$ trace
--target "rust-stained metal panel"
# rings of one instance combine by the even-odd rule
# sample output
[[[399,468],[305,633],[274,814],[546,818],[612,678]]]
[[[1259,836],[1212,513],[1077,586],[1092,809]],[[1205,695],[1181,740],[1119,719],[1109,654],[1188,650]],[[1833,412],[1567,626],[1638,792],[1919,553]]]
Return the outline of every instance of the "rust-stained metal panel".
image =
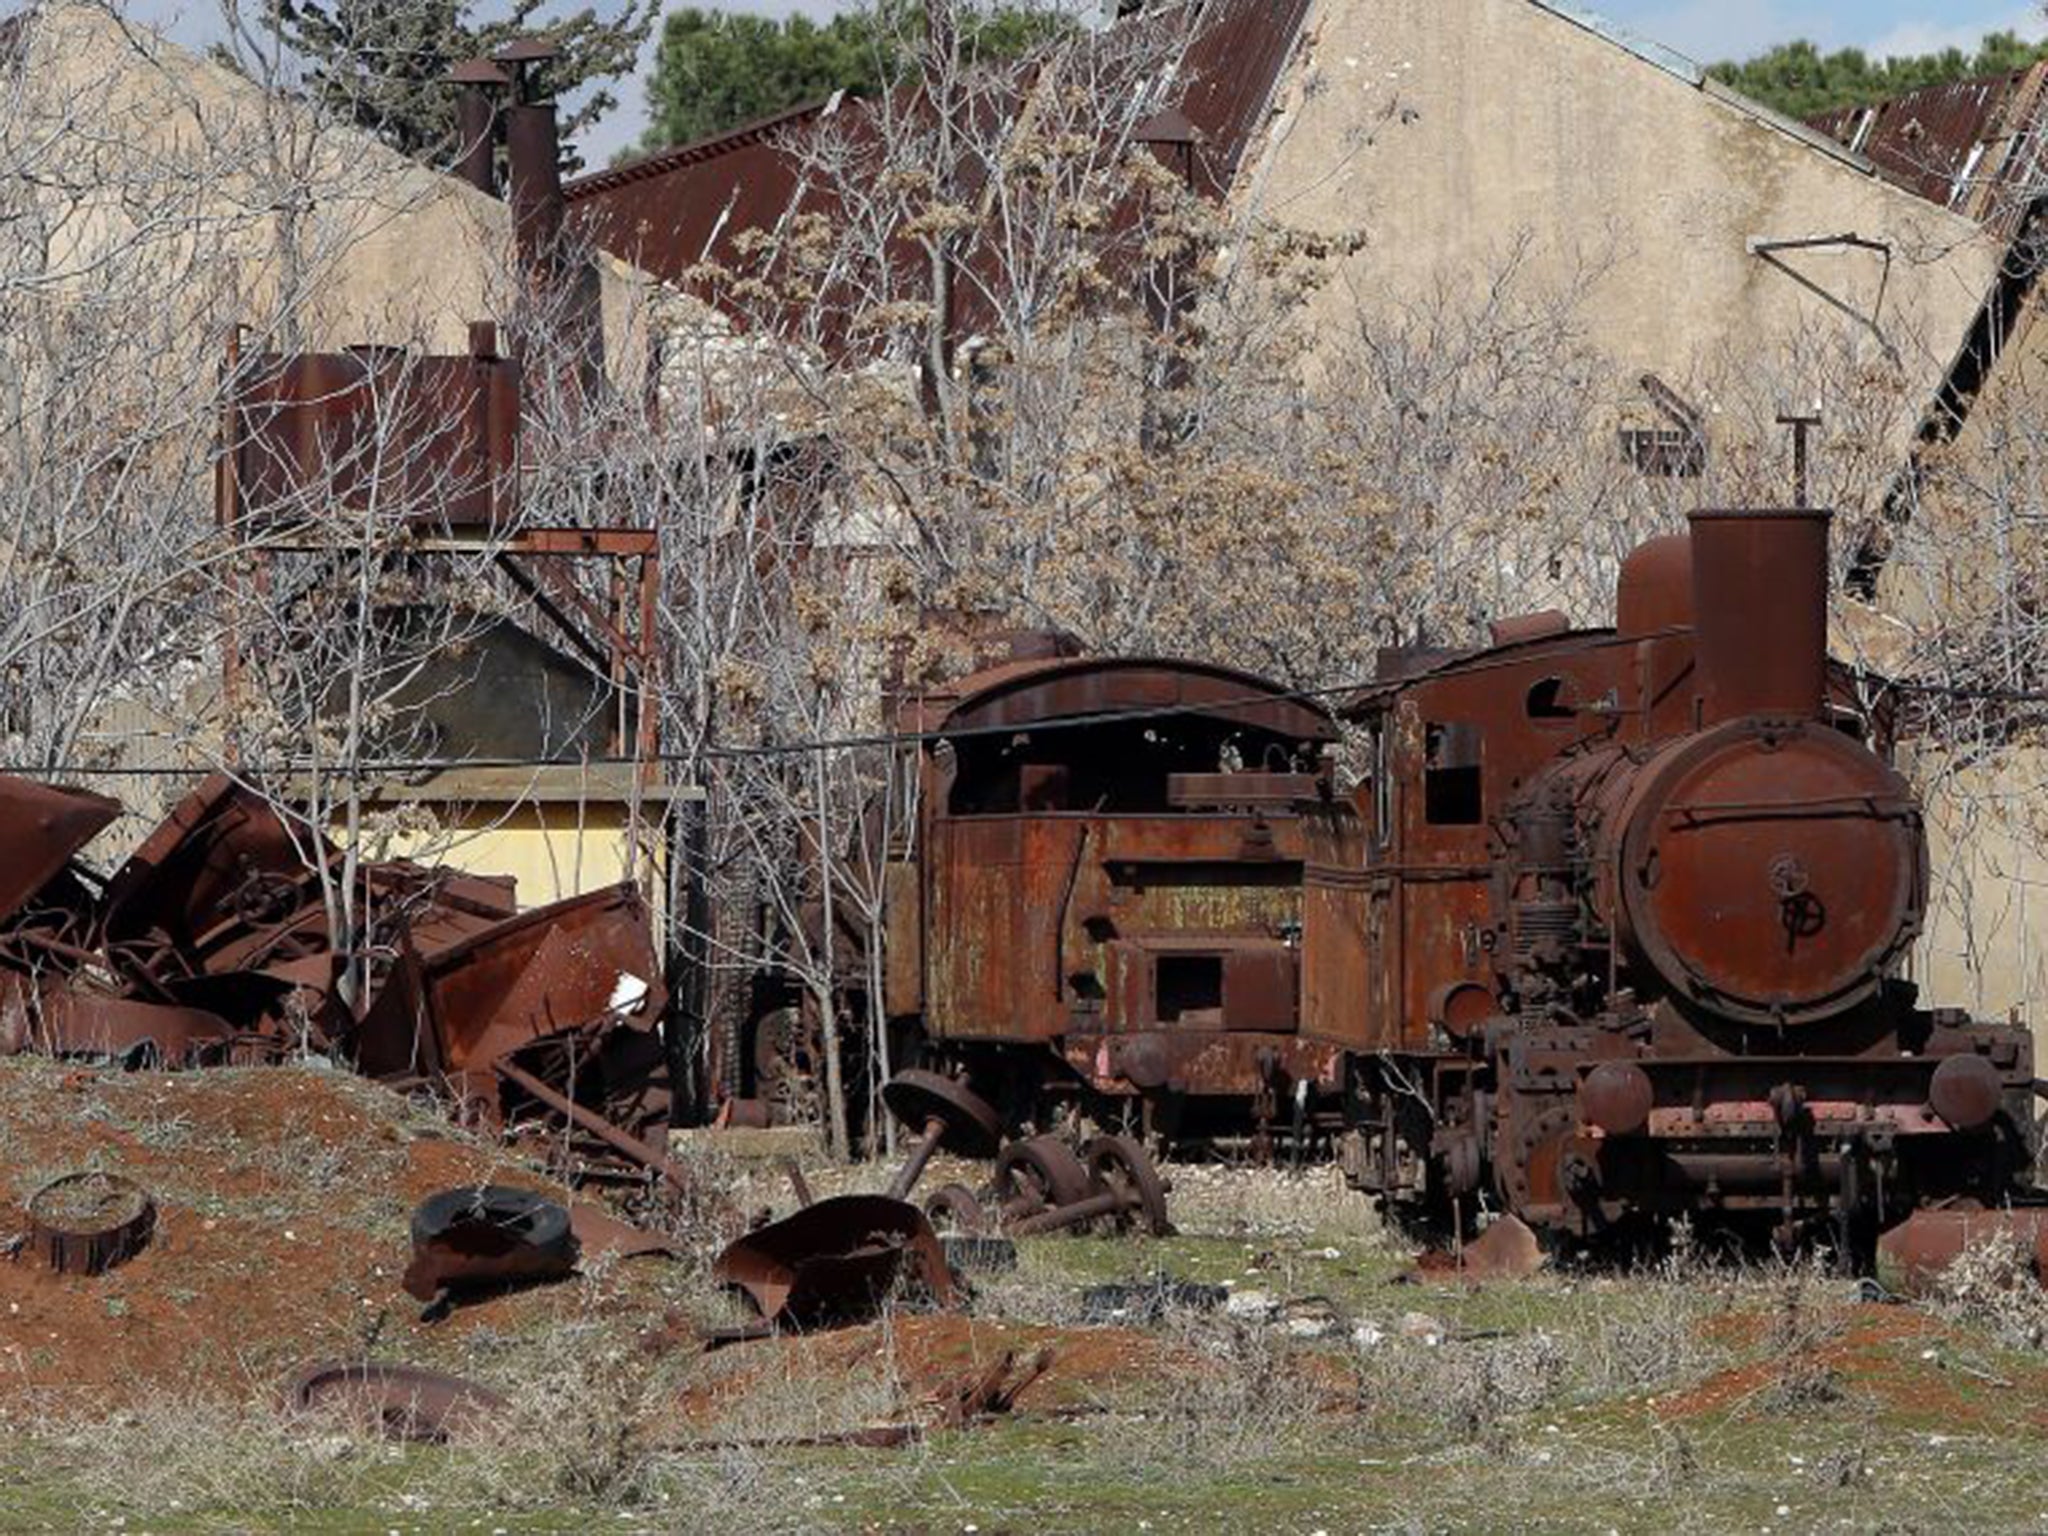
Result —
[[[790,147],[793,140],[825,118],[828,102],[813,102],[696,143],[671,149],[573,181],[564,189],[575,225],[599,246],[655,275],[679,284],[687,281],[693,269],[707,262],[738,266],[741,236],[774,228],[799,204],[801,156]]]
[[[103,796],[0,774],[0,825],[6,839],[4,858],[0,858],[0,922],[12,917],[59,874],[77,853],[120,814],[120,803]]]
[[[425,356],[387,347],[365,347],[339,353],[261,354],[243,359],[233,406],[232,478],[240,514],[266,523],[290,525],[344,507],[378,506],[408,517],[464,528],[508,523],[517,499],[521,381],[520,362],[497,354],[492,328],[481,325],[471,354]]]
[[[1310,0],[1225,0],[1209,7],[1199,23],[1181,64],[1180,75],[1189,82],[1180,99],[1179,109],[1196,131],[1199,147],[1197,188],[1214,197],[1224,197],[1265,125],[1282,71],[1294,51]]]
[[[644,900],[635,886],[626,884],[572,898],[510,918],[425,960],[424,978],[428,1004],[439,1029],[446,1067],[452,1073],[475,1071],[535,1041],[614,1017],[651,1021],[660,1012],[662,997]]]
[[[1844,107],[1812,119],[1811,126],[1868,158],[1884,178],[1934,203],[2010,231],[2038,187],[2042,172],[2038,131],[2045,70],[2037,64],[2025,70],[1934,85],[1879,103]]]
[[[852,180],[888,169],[879,153],[872,104],[837,96],[579,179],[565,189],[573,225],[607,251],[731,309],[723,283],[698,281],[708,263],[751,278],[765,275],[746,249],[746,238],[783,228],[794,215],[838,219],[837,190],[804,178],[805,142],[828,133],[854,149]],[[1161,106],[1183,118],[1195,136],[1195,187],[1209,197],[1225,196],[1267,119],[1281,74],[1297,43],[1309,0],[1216,0],[1201,13],[1165,78],[1174,83]],[[987,239],[970,238],[960,256],[974,280],[955,284],[951,330],[962,336],[984,327],[985,293],[1002,287],[1003,244],[1019,234],[1011,228]],[[993,91],[985,81],[973,105],[975,142],[996,142],[995,121],[1027,122],[1034,86],[1015,95]],[[1074,46],[1099,50],[1102,75],[1113,78],[1122,64],[1118,35],[1127,29],[1184,26],[1186,11],[1172,10],[1119,22],[1108,34],[1082,36]],[[968,160],[959,167],[960,195],[971,200],[983,195],[989,168]],[[921,247],[904,238],[899,253],[909,290],[915,293]],[[923,104],[904,94],[890,102],[896,116],[915,117]],[[1128,227],[1128,207],[1110,221],[1119,232]],[[835,346],[847,339],[829,322],[824,328]]]

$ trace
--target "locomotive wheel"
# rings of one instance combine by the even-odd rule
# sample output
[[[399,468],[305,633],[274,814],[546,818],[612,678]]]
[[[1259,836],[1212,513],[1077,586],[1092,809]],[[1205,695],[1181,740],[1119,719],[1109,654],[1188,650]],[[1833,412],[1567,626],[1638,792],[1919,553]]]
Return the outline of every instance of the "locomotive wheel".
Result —
[[[1067,1144],[1055,1136],[1041,1135],[1004,1146],[997,1160],[994,1179],[995,1198],[1006,1220],[1033,1215],[1050,1208],[1075,1204],[1095,1191],[1087,1169]]]
[[[1119,1230],[1135,1226],[1155,1237],[1173,1236],[1174,1230],[1167,1213],[1166,1186],[1150,1156],[1136,1140],[1122,1136],[1098,1136],[1087,1143],[1083,1153],[1095,1184],[1124,1198],[1123,1211],[1111,1219]]]
[[[957,1182],[943,1185],[926,1200],[924,1210],[936,1230],[973,1236],[986,1233],[989,1227],[988,1214],[978,1197],[966,1186]]]
[[[898,1072],[880,1091],[887,1110],[913,1137],[922,1136],[934,1120],[945,1126],[939,1147],[970,1159],[986,1158],[997,1148],[1003,1126],[995,1108],[964,1084],[939,1073],[913,1068]]]
[[[1573,1158],[1590,1153],[1579,1133],[1579,1117],[1575,1107],[1564,1102],[1543,1110],[1522,1125],[1503,1148],[1496,1177],[1510,1210],[1535,1227],[1568,1228],[1579,1201],[1569,1185],[1568,1165]]]

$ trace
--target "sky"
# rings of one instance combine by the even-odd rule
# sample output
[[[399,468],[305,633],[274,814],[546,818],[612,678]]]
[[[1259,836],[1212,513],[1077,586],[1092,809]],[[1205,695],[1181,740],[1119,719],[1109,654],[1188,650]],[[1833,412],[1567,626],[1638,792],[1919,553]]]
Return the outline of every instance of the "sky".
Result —
[[[2048,18],[2037,0],[1778,0],[1576,0],[1641,35],[1706,63],[1747,56],[1803,36],[1826,48],[1857,46],[1875,54],[1920,53],[1949,46],[1970,47],[1987,31],[2014,30],[2031,37],[2048,36]],[[651,42],[637,77],[614,87],[622,105],[579,145],[587,164],[600,165],[639,138],[645,126],[644,77],[652,62]],[[136,19],[163,24],[179,41],[204,43],[217,28],[218,0],[130,0],[128,11]],[[722,8],[778,16],[800,13],[820,19],[846,7],[843,0],[723,0]]]

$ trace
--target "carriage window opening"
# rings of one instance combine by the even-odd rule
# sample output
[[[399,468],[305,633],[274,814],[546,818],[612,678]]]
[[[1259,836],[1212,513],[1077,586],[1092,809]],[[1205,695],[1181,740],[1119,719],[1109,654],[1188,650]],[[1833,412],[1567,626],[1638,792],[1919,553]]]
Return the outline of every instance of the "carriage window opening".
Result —
[[[1479,825],[1483,819],[1481,736],[1476,727],[1462,724],[1429,724],[1426,734],[1426,764],[1424,776],[1425,818],[1430,825]]]
[[[1526,713],[1531,720],[1568,720],[1574,718],[1574,712],[1563,700],[1565,685],[1564,679],[1553,677],[1541,680],[1529,690],[1526,700]]]
[[[1218,955],[1179,955],[1157,957],[1155,975],[1155,995],[1159,1022],[1171,1023],[1196,1014],[1220,1012],[1223,1004],[1223,961]]]

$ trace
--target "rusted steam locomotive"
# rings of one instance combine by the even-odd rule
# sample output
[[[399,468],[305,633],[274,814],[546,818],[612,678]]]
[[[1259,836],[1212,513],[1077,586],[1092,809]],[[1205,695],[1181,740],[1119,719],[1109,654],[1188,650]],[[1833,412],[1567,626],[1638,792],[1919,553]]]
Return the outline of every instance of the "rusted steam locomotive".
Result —
[[[1251,675],[1185,662],[1044,656],[997,665],[905,700],[897,723],[918,738],[919,818],[887,870],[883,963],[848,970],[882,977],[897,1062],[959,1072],[1017,1123],[1046,1120],[1062,1101],[1186,1142],[1233,1132],[1340,1140],[1350,1180],[1395,1205],[1446,1214],[1501,1208],[1554,1235],[1592,1235],[1646,1216],[1709,1212],[1768,1216],[1788,1240],[1824,1220],[1859,1254],[1886,1220],[1932,1201],[1998,1205],[2026,1189],[2035,1154],[2031,1044],[2025,1029],[1922,1008],[1903,972],[1926,907],[1927,851],[1919,805],[1827,648],[1828,513],[1804,511],[1696,513],[1689,533],[1647,543],[1623,564],[1614,629],[1574,630],[1555,613],[1497,623],[1487,650],[1389,652],[1376,679],[1334,709]],[[1369,766],[1347,794],[1333,764],[1346,721]]]
[[[1316,898],[1324,881],[1360,887],[1364,853],[1356,811],[1336,790],[1332,754],[1341,726],[1328,709],[1253,675],[1192,662],[1056,656],[999,664],[907,701],[899,723],[925,737],[917,834],[890,883],[886,922],[888,1013],[909,1026],[903,1054],[964,1071],[1016,1120],[1041,1119],[1066,1100],[1173,1140],[1266,1130],[1342,1090],[1340,1041],[1354,998],[1304,989],[1301,978],[1334,946],[1355,946],[1341,909]]]
[[[1641,1215],[1768,1213],[1786,1241],[1826,1221],[1845,1252],[1866,1253],[1879,1225],[1944,1198],[1995,1206],[2026,1186],[2034,1159],[2031,1040],[2023,1028],[1920,1009],[1902,972],[1925,911],[1928,854],[1917,798],[1837,702],[1826,651],[1828,513],[1801,511],[1696,513],[1689,533],[1645,544],[1622,567],[1616,629],[1573,632],[1555,617],[1517,621],[1491,650],[1396,666],[1347,710],[1369,733],[1375,769],[1359,798],[1370,845],[1356,971],[1316,983],[1358,998],[1358,1006],[1318,1017],[1316,1035],[1346,1048],[1349,1177],[1394,1202],[1500,1207],[1553,1234],[1593,1235]]]

